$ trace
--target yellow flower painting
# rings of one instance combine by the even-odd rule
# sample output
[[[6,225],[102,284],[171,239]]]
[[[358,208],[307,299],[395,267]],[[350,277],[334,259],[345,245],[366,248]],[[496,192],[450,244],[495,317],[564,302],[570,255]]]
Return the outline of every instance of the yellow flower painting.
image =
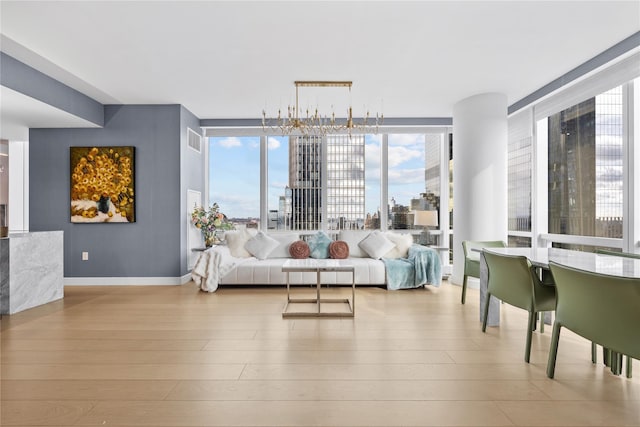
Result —
[[[99,147],[70,147],[71,223],[118,222],[135,222],[134,161],[134,146],[113,146]]]

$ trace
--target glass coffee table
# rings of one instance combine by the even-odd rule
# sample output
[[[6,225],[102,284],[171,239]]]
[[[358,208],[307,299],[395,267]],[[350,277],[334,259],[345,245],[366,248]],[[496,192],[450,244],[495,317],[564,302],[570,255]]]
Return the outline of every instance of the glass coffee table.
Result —
[[[287,276],[286,280],[287,286],[287,301],[281,316],[284,318],[297,317],[326,317],[335,318],[354,317],[355,311],[355,276],[354,265],[347,260],[329,259],[318,259],[309,258],[305,259],[288,259],[283,265],[282,270]],[[352,276],[352,296],[351,301],[347,298],[321,298],[321,272],[350,272]],[[316,298],[291,298],[290,291],[290,272],[316,272]],[[343,303],[347,304],[349,310],[342,312],[330,311],[332,312],[322,311],[321,308],[323,303]],[[314,311],[288,311],[290,305],[299,303],[315,304]]]

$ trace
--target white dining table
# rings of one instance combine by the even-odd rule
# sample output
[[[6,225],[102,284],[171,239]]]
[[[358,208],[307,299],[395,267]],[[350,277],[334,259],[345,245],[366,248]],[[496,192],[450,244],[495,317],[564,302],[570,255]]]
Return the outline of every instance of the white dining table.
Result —
[[[483,251],[504,255],[519,256],[525,256],[533,265],[545,270],[549,270],[549,262],[553,262],[574,268],[601,274],[632,278],[640,278],[640,259],[571,250],[556,248],[524,248],[508,247],[506,248],[484,248]],[[481,256],[480,293],[480,320],[482,322],[484,302],[486,298],[488,281],[488,272],[484,257]],[[490,302],[489,312],[487,322],[487,326],[498,326],[500,321],[500,302],[494,298]]]

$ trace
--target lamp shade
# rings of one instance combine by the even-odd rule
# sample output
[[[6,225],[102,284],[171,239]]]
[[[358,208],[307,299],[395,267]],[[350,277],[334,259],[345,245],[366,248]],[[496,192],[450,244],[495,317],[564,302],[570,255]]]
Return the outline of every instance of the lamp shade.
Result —
[[[438,226],[438,218],[437,211],[433,210],[432,211],[418,210],[414,210],[414,225],[423,226]]]

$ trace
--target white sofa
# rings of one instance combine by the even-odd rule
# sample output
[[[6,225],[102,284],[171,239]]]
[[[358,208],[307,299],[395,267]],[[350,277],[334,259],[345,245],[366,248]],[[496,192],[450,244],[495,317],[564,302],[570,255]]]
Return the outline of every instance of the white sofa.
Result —
[[[204,291],[213,292],[220,285],[285,285],[287,277],[281,270],[285,261],[291,258],[288,249],[291,243],[300,239],[299,235],[291,232],[283,233],[270,233],[269,237],[278,240],[278,246],[265,257],[263,252],[260,257],[253,256],[241,246],[243,239],[236,235],[242,231],[227,234],[226,239],[229,244],[215,246],[202,253],[194,266],[192,277],[195,283]],[[393,248],[385,253],[386,259],[375,259],[360,248],[360,243],[371,231],[348,230],[339,232],[335,240],[345,241],[349,247],[349,260],[354,266],[356,285],[365,285],[384,286],[388,285],[387,269],[388,257],[406,257],[413,238],[408,234],[386,233],[385,236],[392,239]],[[351,272],[323,272],[321,283],[331,285],[351,285],[352,280]],[[316,284],[316,273],[290,273],[290,284]],[[422,250],[434,251],[435,255],[431,260],[438,263],[437,270],[439,276],[439,259],[435,251],[422,247],[418,247]],[[253,237],[256,232],[245,231],[244,239]],[[430,284],[439,285],[441,280],[431,280]],[[416,287],[409,284],[405,287]]]

